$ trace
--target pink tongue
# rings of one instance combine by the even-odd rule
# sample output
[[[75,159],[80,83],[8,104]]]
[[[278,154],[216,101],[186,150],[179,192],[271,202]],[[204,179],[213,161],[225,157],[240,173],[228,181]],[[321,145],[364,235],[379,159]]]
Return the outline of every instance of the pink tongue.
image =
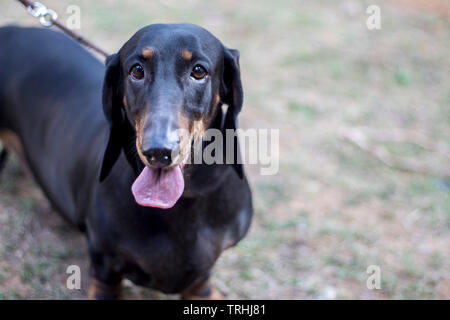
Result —
[[[155,207],[166,209],[173,207],[184,191],[184,180],[180,166],[179,165],[170,170],[152,169],[145,167],[132,186],[132,192],[137,203],[142,206]]]

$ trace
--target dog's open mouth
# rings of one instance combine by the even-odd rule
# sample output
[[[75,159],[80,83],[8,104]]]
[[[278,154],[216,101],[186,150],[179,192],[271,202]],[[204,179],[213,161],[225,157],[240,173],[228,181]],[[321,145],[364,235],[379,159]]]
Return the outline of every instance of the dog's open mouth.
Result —
[[[173,207],[181,196],[184,190],[184,179],[182,171],[184,163],[182,163],[169,169],[157,169],[146,167],[143,170],[132,185],[132,192],[135,198],[135,200],[140,206],[154,207],[166,209]]]

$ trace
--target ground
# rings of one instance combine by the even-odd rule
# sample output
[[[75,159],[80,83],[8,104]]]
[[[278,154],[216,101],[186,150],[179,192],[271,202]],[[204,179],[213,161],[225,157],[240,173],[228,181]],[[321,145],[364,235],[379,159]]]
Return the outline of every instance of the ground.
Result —
[[[70,3],[81,7],[81,33],[113,53],[140,27],[154,22],[192,22],[203,26],[215,34],[228,46],[240,50],[245,102],[240,118],[241,128],[271,128],[280,130],[280,170],[276,176],[262,176],[257,165],[246,167],[254,194],[255,217],[249,235],[236,247],[225,252],[216,265],[214,283],[230,299],[450,299],[449,241],[450,237],[450,183],[448,171],[450,135],[450,11],[446,0],[422,1],[293,0],[137,1],[68,1],[44,0],[45,5],[58,11],[63,22],[69,17],[65,10]],[[16,159],[11,160],[0,177],[0,298],[84,299],[87,287],[87,260],[84,238],[69,227],[51,208],[33,181],[25,175]],[[1,24],[38,25],[17,2],[2,3]],[[178,298],[138,287],[126,282],[125,298]],[[66,289],[66,268],[73,263],[82,268],[82,290]],[[368,30],[366,9],[371,3],[381,7],[381,30]],[[379,266],[381,271],[381,290],[368,290],[366,268],[371,265]],[[352,129],[353,137],[369,137],[368,148],[361,148],[342,134]],[[382,147],[382,154],[396,159],[395,164],[376,157]]]

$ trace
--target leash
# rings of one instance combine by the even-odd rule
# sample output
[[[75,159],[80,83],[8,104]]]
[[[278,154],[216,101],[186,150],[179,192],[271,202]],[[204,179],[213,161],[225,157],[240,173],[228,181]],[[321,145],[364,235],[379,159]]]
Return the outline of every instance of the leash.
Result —
[[[58,15],[53,9],[49,9],[39,2],[34,2],[27,0],[16,0],[21,3],[26,7],[28,11],[33,17],[38,18],[42,26],[49,28],[55,26],[83,45],[92,49],[105,57],[105,58],[109,56],[109,54],[84,37],[80,34],[68,28],[57,20]]]

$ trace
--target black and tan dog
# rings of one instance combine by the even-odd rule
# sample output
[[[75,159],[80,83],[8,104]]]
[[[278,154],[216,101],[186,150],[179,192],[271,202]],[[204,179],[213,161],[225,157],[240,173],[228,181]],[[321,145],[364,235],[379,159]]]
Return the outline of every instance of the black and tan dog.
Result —
[[[0,138],[6,147],[17,151],[27,165],[55,209],[87,235],[91,280],[89,294],[91,298],[119,298],[121,280],[126,277],[136,284],[170,293],[181,293],[183,298],[216,298],[218,292],[211,287],[209,280],[213,265],[223,250],[237,243],[247,233],[252,215],[251,193],[240,164],[184,164],[195,141],[207,128],[236,129],[237,116],[242,107],[243,97],[237,51],[227,48],[209,32],[197,26],[187,24],[171,25],[155,24],[141,29],[116,53],[107,58],[106,67],[72,40],[60,33],[37,28],[0,27]],[[190,139],[180,139],[179,128],[188,131]],[[221,104],[228,105],[226,112]]]

